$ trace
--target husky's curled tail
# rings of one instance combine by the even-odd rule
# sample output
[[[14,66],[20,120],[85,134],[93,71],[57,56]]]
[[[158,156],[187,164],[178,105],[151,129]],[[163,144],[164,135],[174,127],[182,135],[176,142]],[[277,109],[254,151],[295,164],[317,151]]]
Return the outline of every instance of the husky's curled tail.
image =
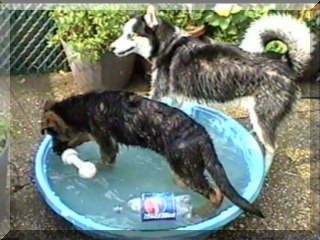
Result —
[[[319,43],[316,39],[315,35],[311,32],[310,28],[303,22],[289,15],[270,15],[259,19],[252,23],[246,31],[244,38],[240,45],[243,50],[254,53],[260,53],[264,52],[265,47],[270,41],[279,40],[283,42],[287,45],[289,50],[287,56],[293,70],[299,75],[299,79],[308,79],[314,76],[317,71],[320,67],[320,60],[319,47]]]

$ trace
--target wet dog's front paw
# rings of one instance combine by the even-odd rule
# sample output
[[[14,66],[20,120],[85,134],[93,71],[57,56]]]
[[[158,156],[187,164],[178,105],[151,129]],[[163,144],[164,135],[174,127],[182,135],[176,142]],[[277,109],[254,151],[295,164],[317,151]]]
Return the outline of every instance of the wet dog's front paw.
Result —
[[[52,148],[53,152],[60,156],[68,147],[67,144],[66,144],[53,140]]]
[[[116,158],[116,156],[111,156],[108,154],[103,154],[102,152],[101,157],[101,158],[103,162],[104,163],[109,166],[113,166],[115,162]]]

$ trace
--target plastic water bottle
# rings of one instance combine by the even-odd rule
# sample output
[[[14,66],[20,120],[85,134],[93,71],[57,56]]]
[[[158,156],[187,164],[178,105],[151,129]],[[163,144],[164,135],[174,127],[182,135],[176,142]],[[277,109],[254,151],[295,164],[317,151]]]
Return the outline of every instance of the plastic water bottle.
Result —
[[[191,218],[192,212],[192,206],[190,202],[191,201],[191,197],[188,195],[176,195],[178,196],[174,196],[175,206],[175,214],[176,218],[184,218],[188,219]],[[134,198],[128,201],[127,206],[128,204],[129,209],[130,209],[135,212],[140,213],[141,213],[142,209],[142,205],[143,201],[142,198],[138,197],[140,198]]]

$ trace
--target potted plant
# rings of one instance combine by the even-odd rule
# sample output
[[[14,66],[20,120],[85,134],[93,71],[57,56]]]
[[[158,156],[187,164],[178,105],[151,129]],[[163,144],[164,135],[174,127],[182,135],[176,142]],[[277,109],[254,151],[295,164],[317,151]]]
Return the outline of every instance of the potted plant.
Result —
[[[103,87],[107,89],[120,89],[128,83],[133,69],[134,61],[134,55],[122,58],[118,58],[108,50],[109,44],[117,38],[121,33],[124,23],[129,19],[130,11],[108,10],[57,10],[51,12],[50,15],[56,21],[57,31],[49,38],[49,45],[54,45],[62,43],[75,80],[76,80],[80,88],[85,91]]]

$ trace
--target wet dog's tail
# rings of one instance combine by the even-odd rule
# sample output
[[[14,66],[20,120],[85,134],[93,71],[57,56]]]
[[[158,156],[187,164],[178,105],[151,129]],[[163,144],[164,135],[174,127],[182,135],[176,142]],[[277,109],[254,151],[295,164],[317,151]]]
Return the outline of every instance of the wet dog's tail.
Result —
[[[315,51],[317,47],[317,42],[314,35],[304,22],[300,21],[297,19],[288,15],[269,15],[261,18],[252,23],[246,31],[244,38],[240,45],[242,49],[249,52],[260,53],[264,52],[265,47],[270,41],[279,40],[283,42],[287,45],[289,50],[287,55],[291,64],[292,69],[301,77],[303,77],[306,71],[310,71],[309,68]]]
[[[262,212],[248,201],[241,196],[235,189],[230,182],[224,169],[217,156],[212,144],[207,144],[203,146],[202,154],[205,160],[206,168],[207,169],[221,191],[225,196],[235,204],[244,210],[260,217],[264,218]]]

